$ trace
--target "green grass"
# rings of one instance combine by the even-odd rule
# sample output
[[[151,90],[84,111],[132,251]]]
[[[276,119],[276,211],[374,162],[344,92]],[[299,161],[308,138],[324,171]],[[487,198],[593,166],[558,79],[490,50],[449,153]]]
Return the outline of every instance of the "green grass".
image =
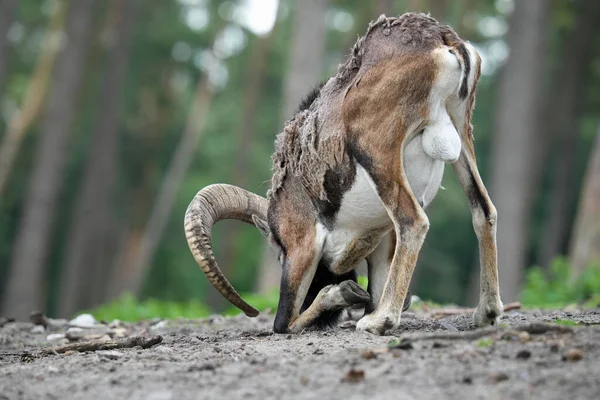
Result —
[[[482,338],[484,339],[479,339],[476,344],[477,347],[484,348],[491,347],[494,343],[494,341],[492,339],[488,338]]]
[[[558,258],[553,261],[548,278],[541,268],[535,267],[529,270],[526,277],[526,283],[520,298],[524,308],[562,308],[570,304],[575,304],[585,307],[596,307],[600,302],[600,267],[590,267],[578,278],[572,278],[570,266],[564,258]],[[91,311],[96,319],[109,321],[115,319],[134,322],[141,320],[156,318],[169,319],[183,318],[196,319],[207,317],[214,313],[208,306],[196,300],[192,300],[183,303],[153,299],[140,301],[130,294],[126,294],[118,299],[95,309]],[[266,294],[245,293],[241,296],[250,304],[262,312],[269,309],[273,312],[277,309],[279,298],[279,291],[275,289]],[[430,301],[424,301],[413,305],[413,309],[417,310],[422,307],[437,308],[444,306]],[[237,315],[242,312],[234,307],[230,307],[222,314],[229,316]],[[358,284],[366,290],[368,285],[368,279],[364,276],[358,276]],[[567,320],[557,320],[556,323],[568,326],[577,325],[575,321]],[[487,347],[488,341],[483,339],[478,342],[478,347]]]
[[[562,308],[570,304],[577,304],[583,307],[596,307],[600,302],[600,266],[590,266],[578,277],[573,277],[571,268],[566,259],[558,257],[551,263],[549,276],[539,267],[533,267],[528,271],[524,288],[520,297],[524,307],[556,308]]]
[[[132,322],[155,318],[171,319],[182,318],[189,318],[194,319],[207,317],[212,314],[209,308],[200,302],[193,300],[183,303],[151,299],[139,301],[131,294],[125,294],[118,299],[105,305],[98,307],[90,312],[98,320],[110,321],[116,319]]]
[[[578,324],[577,322],[573,320],[563,319],[557,319],[554,321],[552,321],[556,324],[566,326],[577,326]]]

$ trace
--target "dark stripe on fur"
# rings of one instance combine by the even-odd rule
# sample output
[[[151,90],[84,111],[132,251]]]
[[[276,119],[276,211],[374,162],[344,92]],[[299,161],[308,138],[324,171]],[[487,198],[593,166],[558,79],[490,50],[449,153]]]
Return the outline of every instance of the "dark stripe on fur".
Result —
[[[459,92],[460,99],[465,99],[468,94],[468,78],[470,74],[471,68],[471,64],[469,54],[463,42],[458,45],[458,49],[462,57],[464,65],[464,75]]]

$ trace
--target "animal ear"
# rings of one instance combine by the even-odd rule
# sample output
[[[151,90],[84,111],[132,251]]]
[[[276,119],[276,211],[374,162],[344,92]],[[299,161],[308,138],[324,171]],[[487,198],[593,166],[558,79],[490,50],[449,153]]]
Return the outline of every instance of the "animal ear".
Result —
[[[269,238],[270,233],[270,229],[267,222],[264,220],[258,217],[257,215],[253,214],[252,217],[254,224],[258,229],[265,237]]]

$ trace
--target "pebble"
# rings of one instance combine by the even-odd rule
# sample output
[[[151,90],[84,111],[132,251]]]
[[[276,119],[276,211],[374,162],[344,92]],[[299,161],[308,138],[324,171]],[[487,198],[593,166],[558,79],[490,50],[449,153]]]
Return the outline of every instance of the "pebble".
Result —
[[[355,383],[363,381],[365,378],[365,374],[364,370],[357,369],[351,368],[346,374],[342,381],[343,382]]]
[[[38,334],[46,332],[45,331],[45,327],[42,325],[36,325],[32,327],[30,332],[34,334]]]
[[[518,336],[521,343],[525,343],[529,341],[530,339],[530,335],[528,332],[522,331],[524,332],[520,332]]]
[[[151,326],[151,330],[154,331],[160,330],[166,328],[168,324],[167,321],[163,320],[162,320]]]
[[[360,357],[366,360],[374,359],[377,358],[377,354],[374,351],[370,350],[366,350],[362,352],[361,351]]]
[[[69,325],[82,328],[88,328],[93,327],[99,324],[97,320],[90,314],[81,314],[75,318],[70,321],[69,320]]]
[[[102,350],[96,352],[99,357],[102,358],[111,360],[115,360],[123,357],[125,355],[124,354],[118,351],[114,350]]]
[[[582,350],[575,348],[571,348],[564,353],[562,357],[563,361],[574,362],[583,359],[584,353]]]
[[[531,353],[529,350],[525,349],[524,350],[520,350],[516,355],[516,358],[519,359],[526,360],[530,358],[531,357]]]
[[[54,334],[49,334],[46,338],[47,341],[57,341],[65,338],[65,334],[59,333],[52,333]]]
[[[491,377],[492,382],[497,383],[504,381],[509,380],[509,376],[504,372],[498,372],[490,374],[490,379]]]

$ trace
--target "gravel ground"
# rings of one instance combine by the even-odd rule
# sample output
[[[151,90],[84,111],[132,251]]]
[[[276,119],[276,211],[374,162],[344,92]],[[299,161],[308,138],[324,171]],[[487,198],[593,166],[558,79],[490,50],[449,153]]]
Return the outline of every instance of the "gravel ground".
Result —
[[[352,327],[306,332],[296,335],[271,334],[272,317],[264,314],[254,319],[243,317],[224,318],[217,316],[202,320],[157,321],[123,325],[129,334],[162,335],[163,342],[147,349],[137,348],[94,352],[40,355],[38,349],[48,347],[48,330],[41,332],[30,323],[6,323],[0,329],[0,399],[146,399],[150,400],[187,399],[278,399],[282,398],[307,399],[391,399],[533,399],[599,399],[600,393],[600,309],[583,311],[511,311],[501,318],[501,331],[477,339],[425,340],[391,349],[388,344],[403,335],[425,335],[430,332],[458,335],[473,328],[470,317],[465,315],[434,319],[423,314],[405,313],[401,327],[387,336],[378,336],[354,331]],[[510,328],[534,322],[550,322],[554,328],[576,323],[565,332],[548,332],[541,334],[518,333]]]

